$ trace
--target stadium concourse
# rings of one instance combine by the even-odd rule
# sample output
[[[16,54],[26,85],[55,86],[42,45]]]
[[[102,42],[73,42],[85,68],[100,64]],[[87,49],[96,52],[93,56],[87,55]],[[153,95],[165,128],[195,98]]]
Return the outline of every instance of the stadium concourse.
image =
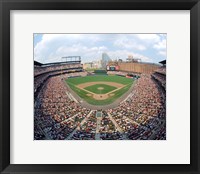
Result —
[[[84,71],[80,62],[61,63],[53,64],[40,64],[39,62],[35,62],[34,69],[34,139],[37,140],[166,140],[166,66],[161,66],[152,73],[142,73],[129,92],[128,96],[116,106],[112,108],[98,109],[85,108],[74,95],[66,84],[65,79],[72,77],[88,76],[88,72]],[[107,74],[126,76],[128,73],[124,71],[111,71]]]

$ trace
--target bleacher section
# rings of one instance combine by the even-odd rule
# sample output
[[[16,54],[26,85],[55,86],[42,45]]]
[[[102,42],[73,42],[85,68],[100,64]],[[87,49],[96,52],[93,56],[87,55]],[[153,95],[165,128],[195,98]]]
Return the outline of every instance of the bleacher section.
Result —
[[[73,62],[72,64],[64,62],[55,63],[47,64],[42,64],[38,62],[34,61],[34,97],[37,97],[38,94],[45,82],[51,77],[60,75],[65,74],[73,73],[78,72],[83,72],[82,63],[81,65],[78,61],[77,63]]]
[[[80,102],[76,101],[70,92],[69,88],[65,82],[66,78],[81,76],[86,76],[88,72],[84,72],[80,63],[74,64],[67,64],[61,65],[57,64],[53,64],[46,66],[39,64],[35,65],[34,80],[34,93],[35,97],[34,116],[34,140],[41,140],[110,140],[165,140],[166,138],[166,67],[164,66],[157,69],[152,73],[144,73],[140,74],[140,78],[136,79],[133,89],[131,89],[130,94],[125,100],[119,103],[119,105],[111,109],[97,110],[92,110],[82,106]],[[127,76],[127,73],[118,71],[113,72],[109,70],[108,74]]]

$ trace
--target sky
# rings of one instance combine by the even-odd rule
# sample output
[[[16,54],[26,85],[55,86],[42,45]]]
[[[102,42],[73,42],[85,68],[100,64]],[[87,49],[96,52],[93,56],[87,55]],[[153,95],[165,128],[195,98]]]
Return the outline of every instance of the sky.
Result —
[[[91,62],[91,61],[100,60],[102,57],[102,53],[107,53],[109,57],[113,60],[120,59],[125,60],[130,54],[134,58],[138,58],[145,62],[157,63],[167,58],[167,34],[34,34],[34,60],[38,61],[42,63],[48,63],[62,61],[66,61],[61,57],[72,56],[81,56],[82,63]]]

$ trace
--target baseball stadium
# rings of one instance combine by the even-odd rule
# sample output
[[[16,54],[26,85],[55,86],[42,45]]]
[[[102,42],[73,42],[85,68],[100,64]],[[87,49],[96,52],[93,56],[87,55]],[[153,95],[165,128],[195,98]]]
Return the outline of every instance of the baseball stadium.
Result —
[[[123,61],[121,60],[106,62],[105,68],[95,68],[89,71],[82,62],[81,56],[67,56],[64,61],[60,62],[42,63],[34,60],[34,140],[166,140],[166,60],[155,63],[146,63],[135,59]]]

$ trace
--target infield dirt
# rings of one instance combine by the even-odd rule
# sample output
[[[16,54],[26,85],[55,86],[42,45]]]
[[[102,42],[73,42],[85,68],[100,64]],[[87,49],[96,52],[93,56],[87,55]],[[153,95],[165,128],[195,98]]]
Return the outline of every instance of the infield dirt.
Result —
[[[72,90],[71,92],[72,92],[74,96],[78,95],[78,99],[76,100],[80,101],[81,105],[87,105],[93,107],[102,108],[106,107],[111,104],[117,105],[117,103],[121,101],[124,97],[128,95],[127,90],[128,92],[133,83],[133,80],[125,77],[117,76],[106,76],[99,75],[95,76],[90,76],[80,77],[70,78],[66,79],[66,82]]]
[[[119,84],[121,83],[112,82],[101,81],[97,82],[91,82],[83,83],[75,86],[78,87],[80,89],[85,91],[88,92],[87,96],[91,96],[96,100],[103,100],[107,99],[115,94],[111,94],[114,92],[126,86],[127,85]],[[111,86],[118,88],[105,94],[96,94],[92,92],[85,89],[84,88],[94,85],[98,84],[103,84]],[[99,88],[101,88],[100,86]]]
[[[113,82],[102,81],[98,81],[100,82],[88,82],[77,85],[75,86],[81,89],[86,88],[86,87],[98,84],[105,84],[111,86],[113,86],[117,88],[121,88],[125,86],[127,86],[119,83]]]

